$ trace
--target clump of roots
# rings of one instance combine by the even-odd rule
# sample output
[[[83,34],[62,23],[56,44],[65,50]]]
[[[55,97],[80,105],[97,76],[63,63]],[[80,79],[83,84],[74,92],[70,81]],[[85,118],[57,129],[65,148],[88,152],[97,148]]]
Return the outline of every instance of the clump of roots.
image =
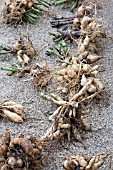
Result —
[[[58,96],[52,94],[52,96],[51,97],[44,94],[41,96],[50,101],[51,101],[59,106],[55,112],[51,115],[49,120],[53,123],[51,127],[47,132],[44,137],[45,138],[49,138],[53,140],[58,140],[65,136],[69,137],[68,138],[69,141],[71,137],[72,136],[80,142],[83,143],[82,140],[80,133],[79,133],[81,128],[87,131],[91,131],[91,129],[90,124],[85,121],[85,115],[89,114],[89,110],[87,106],[89,101],[94,98],[97,94],[96,92],[86,97],[85,96],[92,83],[93,80],[90,80],[83,86],[79,92],[74,95],[73,96],[70,100],[66,101],[62,99]]]
[[[34,138],[29,136],[25,137],[22,135],[21,135],[17,138],[11,139],[10,133],[7,129],[5,132],[4,138],[2,139],[2,143],[0,146],[0,169],[3,170],[14,170],[23,169],[21,170],[30,169],[40,169],[41,162],[43,155],[42,150],[42,146],[40,142]]]
[[[58,90],[62,96],[62,98],[58,96],[54,95],[48,96],[42,93],[42,97],[60,106],[58,108],[49,119],[53,123],[50,129],[49,129],[44,137],[49,138],[54,140],[58,140],[67,136],[69,141],[71,137],[71,135],[75,137],[78,141],[82,142],[82,139],[80,134],[80,130],[83,129],[87,131],[90,131],[91,129],[90,125],[85,121],[85,117],[89,112],[89,104],[93,98],[99,98],[101,93],[104,89],[105,88],[103,84],[99,78],[98,79],[97,75],[99,71],[100,65],[93,65],[94,63],[98,61],[101,57],[96,54],[97,48],[96,41],[98,37],[103,37],[104,33],[101,31],[100,26],[96,21],[95,17],[90,17],[90,11],[92,11],[92,4],[86,7],[80,6],[77,12],[77,18],[73,22],[74,26],[76,27],[80,27],[81,31],[81,34],[80,39],[78,44],[78,48],[76,57],[70,57],[72,58],[67,57],[62,65],[62,66],[61,70],[57,71],[55,76],[59,84]],[[88,11],[89,9],[89,13],[88,15]],[[63,95],[61,94],[64,93]]]
[[[51,78],[51,69],[46,65],[48,64],[44,65],[43,64],[41,65],[37,63],[38,64],[33,65],[30,71],[30,75],[33,76],[34,85],[36,86],[38,90],[42,89],[42,88],[47,86]]]
[[[89,97],[87,96],[91,94],[98,92],[97,93],[103,90],[104,89],[104,85],[102,84],[101,80],[97,78],[97,75],[99,71],[99,65],[91,66],[90,64],[86,64],[81,62],[76,58],[73,57],[70,62],[70,64],[64,63],[62,65],[62,69],[56,73],[56,78],[60,86],[58,87],[58,91],[63,92],[61,93],[67,94],[67,95],[69,99],[83,87],[84,87],[85,83],[86,85],[88,81],[92,80],[92,82],[88,89],[86,95],[85,93],[85,97]],[[80,96],[80,99],[84,98],[84,96]],[[96,57],[98,57],[97,55]]]
[[[59,105],[58,109],[56,110],[50,118],[53,124],[44,137],[50,138],[54,140],[58,140],[66,136],[68,137],[68,140],[70,140],[71,135],[75,137],[78,141],[82,142],[82,138],[79,132],[81,128],[87,131],[90,131],[91,129],[90,125],[85,121],[85,117],[89,112],[88,105],[91,100],[96,97],[99,97],[99,94],[104,90],[104,86],[100,79],[98,79],[97,75],[99,71],[99,65],[94,66],[90,64],[94,63],[100,59],[101,57],[97,55],[91,53],[91,52],[88,47],[90,40],[91,39],[87,36],[89,35],[85,33],[83,34],[87,37],[82,42],[80,38],[78,49],[78,54],[82,54],[82,57],[85,56],[85,60],[84,62],[82,58],[80,61],[80,55],[77,59],[77,57],[72,57],[71,59],[67,59],[65,60],[67,61],[62,64],[62,69],[56,73],[56,78],[60,86],[58,89],[61,92],[66,94],[65,98],[63,100],[61,97],[54,95],[48,96],[44,94],[42,94],[42,96],[56,104]],[[93,39],[94,41],[96,37],[101,35],[101,32],[96,31]],[[91,19],[88,18],[85,23],[87,25],[89,24],[89,20],[91,24]],[[81,52],[82,47],[83,51]]]
[[[81,35],[78,45],[78,49],[77,56],[79,60],[90,63],[90,64],[95,62],[99,60],[101,58],[100,56],[96,56],[95,53],[97,53],[99,44],[98,43],[98,37],[104,37],[106,36],[104,32],[101,29],[101,25],[97,23],[95,18],[92,18],[88,16],[84,16],[81,21]]]
[[[31,39],[30,38],[28,31],[27,30],[27,34],[26,35],[22,35],[20,31],[19,32],[19,37],[17,41],[15,43],[13,48],[9,48],[9,47],[7,48],[3,47],[2,46],[0,50],[4,53],[9,54],[7,53],[17,54],[17,56],[19,63],[24,64],[28,64],[28,63],[32,57],[33,58],[36,54],[36,51],[34,47]]]
[[[9,118],[8,119],[14,122],[21,123],[23,122],[24,116],[24,108],[21,104],[11,101],[7,101],[9,102],[5,102],[1,105],[0,110],[0,115],[5,118]]]
[[[24,20],[25,21],[29,21],[27,22],[33,23],[39,18],[43,15],[43,10],[45,10],[41,7],[43,6],[47,8],[51,5],[50,4],[44,0],[35,0],[37,1],[31,0],[5,0],[3,7],[2,14],[2,19],[3,23],[11,24],[21,22]]]
[[[61,40],[70,40],[72,42],[74,40],[79,38],[81,34],[82,25],[82,21],[83,17],[88,16],[92,17],[91,16],[93,15],[94,4],[90,3],[90,4],[86,6],[87,5],[81,5],[78,9],[76,13],[76,18],[75,16],[71,17],[58,17],[60,16],[56,17],[56,16],[52,18],[51,22],[50,22],[52,26],[52,27],[56,27],[59,28],[60,26],[67,25],[65,28],[64,26],[62,30],[60,30],[58,28],[57,32],[58,32],[57,34],[51,33],[52,36],[53,34],[53,39],[56,43],[57,42]]]
[[[19,63],[24,64],[28,64],[31,58],[32,58],[36,55],[36,51],[34,47],[33,46],[32,42],[29,36],[29,35],[28,31],[27,33],[25,41],[24,38],[20,32],[19,34],[19,38],[17,42],[16,42],[14,46],[15,50],[16,50],[17,56]]]
[[[66,158],[63,163],[63,166],[65,170],[79,170],[77,169],[84,170],[98,170],[103,164],[105,160],[106,156],[107,155],[96,155],[90,158],[86,158],[83,156],[79,154],[78,155],[74,155]]]
[[[18,22],[22,20],[23,16],[23,15],[26,11],[25,6],[20,2],[22,1],[18,2],[13,0],[14,1],[9,0],[5,0],[5,2],[3,6],[2,15],[3,24],[4,23],[8,23],[6,24]]]

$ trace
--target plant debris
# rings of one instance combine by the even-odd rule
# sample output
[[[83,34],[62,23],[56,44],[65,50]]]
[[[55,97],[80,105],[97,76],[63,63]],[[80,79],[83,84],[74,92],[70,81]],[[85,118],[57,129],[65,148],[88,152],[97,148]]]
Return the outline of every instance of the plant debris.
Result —
[[[20,169],[24,170],[29,168],[30,169],[40,169],[41,162],[44,155],[43,156],[42,150],[42,146],[40,140],[38,141],[39,140],[35,138],[30,136],[24,137],[24,135],[20,135],[20,136],[13,139],[11,139],[11,136],[9,131],[7,129],[5,132],[4,138],[2,139],[2,143],[0,146],[0,169],[3,170],[16,170]]]
[[[46,52],[47,55],[54,55],[56,57],[56,61],[60,62],[64,62],[64,59],[68,57],[69,51],[68,47],[65,41],[61,41],[59,42],[57,47],[51,46],[53,47],[50,46],[48,50]]]
[[[89,112],[89,110],[87,106],[85,105],[98,94],[96,92],[92,94],[89,96],[81,98],[82,95],[83,97],[91,85],[92,84],[92,80],[90,80],[90,81],[86,83],[82,89],[77,93],[68,101],[63,100],[62,98],[58,96],[59,97],[53,96],[51,97],[44,94],[41,94],[42,97],[50,101],[51,101],[59,106],[53,114],[54,115],[50,116],[49,120],[53,123],[51,127],[47,132],[45,135],[45,138],[48,138],[52,140],[60,140],[64,137],[67,136],[68,140],[70,141],[72,135],[76,140],[77,140],[83,144],[84,144],[80,134],[80,129],[83,129],[87,131],[91,131],[91,127],[89,123],[84,119],[85,117]]]
[[[0,115],[5,118],[7,118],[12,121],[14,122],[21,123],[22,123],[24,118],[25,118],[24,115],[24,108],[21,104],[11,101],[7,101],[9,102],[4,102],[0,107]]]
[[[21,71],[22,69],[22,68],[15,66],[10,65],[12,66],[8,67],[1,67],[1,70],[8,71],[8,76],[11,76],[16,73]]]
[[[79,154],[78,155],[74,155],[66,158],[63,163],[63,165],[64,169],[69,170],[98,170],[103,164],[105,160],[106,156],[107,155],[96,155],[90,158],[86,158],[83,156]]]
[[[82,28],[80,28],[81,22],[80,24],[81,19],[85,16],[93,16],[94,10],[93,11],[94,7],[94,4],[91,3],[88,5],[87,6],[82,4],[77,10],[76,15],[75,17],[75,15],[70,17],[54,16],[51,21],[51,23],[50,21],[52,27],[60,28],[59,27],[61,26],[71,24],[72,26],[72,23],[75,27],[74,29],[73,27],[74,31],[76,27],[77,31],[78,30]]]
[[[98,38],[105,37],[105,33],[102,31],[101,26],[97,21],[96,17],[93,12],[94,6],[91,2],[87,6],[83,4],[80,7],[80,1],[76,0],[61,0],[54,3],[56,5],[73,2],[73,5],[70,11],[73,11],[75,7],[79,6],[76,16],[69,18],[61,17],[54,17],[51,22],[52,27],[56,27],[58,28],[63,25],[71,24],[71,28],[67,27],[62,30],[57,30],[58,34],[50,33],[54,38],[52,39],[58,43],[56,48],[54,45],[47,50],[47,55],[55,55],[58,61],[62,62],[62,64],[54,74],[52,69],[47,65],[37,63],[30,67],[25,67],[36,54],[36,51],[29,36],[28,31],[25,40],[20,31],[18,41],[14,44],[14,49],[0,47],[0,52],[4,54],[12,53],[16,54],[19,62],[21,66],[1,67],[2,70],[10,71],[10,75],[18,71],[20,77],[22,77],[24,73],[28,73],[32,76],[34,84],[38,90],[42,90],[41,97],[56,104],[59,107],[53,112],[49,112],[50,116],[49,119],[52,123],[51,127],[47,131],[44,136],[39,139],[29,136],[25,137],[22,133],[18,138],[11,139],[10,132],[6,129],[4,137],[0,146],[0,170],[15,170],[21,169],[25,170],[30,169],[40,169],[41,162],[44,155],[43,150],[43,143],[48,141],[51,145],[52,141],[64,141],[66,137],[70,141],[72,137],[84,145],[87,149],[80,132],[83,130],[91,132],[92,130],[91,125],[87,122],[86,117],[90,111],[90,104],[93,99],[100,99],[102,93],[105,89],[105,87],[98,75],[102,65],[96,63],[103,57],[97,54],[99,47]],[[5,0],[3,12],[2,16],[5,23],[17,23],[21,21],[26,20],[33,24],[43,13],[42,5],[48,8],[51,4],[43,0],[38,0],[35,2],[31,0]],[[89,158],[83,156],[83,155],[78,154],[66,158],[63,163],[64,170],[98,170],[103,164],[107,155],[96,155]],[[7,118],[14,122],[18,122],[22,123],[24,119],[24,108],[21,104],[10,101],[1,104],[0,111],[0,115],[5,118]],[[49,82],[53,74],[58,84],[57,94],[53,93],[47,95],[43,89]],[[76,37],[77,39],[78,48],[76,54],[71,55],[70,50],[67,45],[66,40],[74,41]]]
[[[48,64],[44,65],[46,64],[42,65],[44,64],[37,64],[39,63],[36,64],[31,67],[30,74],[33,78],[34,85],[35,85],[38,90],[40,90],[44,87],[47,86],[47,85],[49,82],[51,78],[52,74],[51,73],[51,69],[46,65]]]
[[[50,22],[52,27],[55,28],[53,27],[60,28],[58,27],[65,25],[74,23],[73,22],[73,18],[74,20],[75,16],[71,17],[59,17],[61,16],[57,17],[55,15],[55,18],[54,16]]]
[[[17,56],[19,63],[24,64],[28,64],[31,58],[32,58],[36,55],[36,51],[34,47],[33,46],[32,41],[30,39],[29,34],[27,31],[26,40],[24,40],[24,38],[22,36],[21,31],[19,34],[19,38],[17,42],[15,43],[14,47],[16,51],[17,55]]]
[[[18,71],[23,69],[24,65],[27,65],[30,61],[36,54],[36,51],[30,38],[28,31],[27,32],[26,36],[23,36],[19,30],[19,36],[18,41],[15,42],[17,43],[15,43],[13,48],[8,47],[6,48],[7,47],[2,47],[1,45],[0,50],[0,55],[3,54],[7,54],[12,53],[13,55],[17,55],[18,60],[20,65],[21,65],[21,67],[16,65],[17,66],[12,65],[12,66],[8,68],[3,68],[3,67],[0,69],[12,72],[12,74],[11,75],[16,72],[18,72]]]
[[[70,64],[66,63],[63,63],[62,65],[62,69],[58,71],[57,71],[55,76],[60,86],[59,88],[58,86],[58,91],[62,92],[63,93],[68,94],[68,99],[69,99],[76,93],[82,89],[88,82],[92,80],[91,84],[87,90],[87,94],[86,92],[85,97],[89,96],[89,95],[97,92],[98,93],[104,89],[104,85],[102,84],[101,80],[97,78],[97,75],[99,71],[100,66],[98,65],[92,66],[89,64],[87,64],[80,62],[79,61],[77,58],[73,57],[70,62],[69,60]],[[79,97],[82,99],[82,96]],[[100,82],[97,82],[98,81]],[[83,97],[84,99],[84,96]]]
[[[53,36],[53,40],[56,42],[60,41],[61,40],[70,40],[71,42],[75,39],[78,39],[80,37],[81,33],[81,29],[82,29],[81,25],[81,21],[83,26],[83,20],[82,22],[83,17],[85,17],[86,15],[87,19],[89,15],[89,17],[93,16],[94,10],[93,11],[94,5],[91,3],[88,5],[87,6],[82,4],[78,9],[76,13],[76,16],[69,17],[65,17],[57,16],[59,17],[54,16],[51,21],[51,23],[50,21],[52,27],[54,27],[58,28],[64,25],[66,25],[66,27],[65,27],[61,30],[57,29],[58,34],[52,33],[50,34]]]
[[[80,2],[79,0],[59,0],[53,3],[56,5],[60,5],[64,4],[66,5],[62,7],[65,8],[66,8],[67,5],[70,5],[71,1],[73,5],[72,6],[70,11],[73,12],[75,8],[77,8],[79,6]]]
[[[63,40],[65,41],[70,40],[72,43],[73,39],[78,39],[80,36],[80,30],[75,31],[69,30],[71,29],[67,29],[62,31],[60,30],[59,29],[57,34],[53,33],[49,33],[53,36],[54,43],[55,41],[56,43],[62,40]]]
[[[80,38],[79,40],[77,53],[75,57],[68,58],[68,57],[63,61],[67,61],[62,64],[62,68],[57,71],[55,76],[60,86],[57,89],[61,96],[49,96],[43,93],[40,95],[44,98],[50,101],[51,101],[59,106],[50,118],[50,120],[53,124],[44,136],[53,140],[59,140],[65,137],[66,135],[69,141],[71,137],[72,136],[80,142],[83,143],[82,138],[80,134],[80,130],[82,129],[87,131],[91,131],[91,127],[89,123],[85,120],[85,115],[89,115],[89,105],[92,99],[95,98],[99,99],[101,94],[105,88],[98,76],[100,65],[91,65],[98,61],[101,57],[96,54],[97,49],[96,42],[98,41],[96,41],[98,37],[103,37],[104,33],[101,30],[99,25],[94,17],[86,16],[84,12],[85,12],[85,9],[81,6],[78,11],[80,13],[80,9],[84,11],[81,16],[80,24],[81,32]]]
[[[44,0],[35,0],[37,1],[29,0],[5,0],[2,11],[2,19],[3,23],[10,24],[12,24],[24,21],[28,21],[29,23],[33,23],[43,15],[43,11],[45,10],[43,7],[49,8],[50,5],[52,5]]]

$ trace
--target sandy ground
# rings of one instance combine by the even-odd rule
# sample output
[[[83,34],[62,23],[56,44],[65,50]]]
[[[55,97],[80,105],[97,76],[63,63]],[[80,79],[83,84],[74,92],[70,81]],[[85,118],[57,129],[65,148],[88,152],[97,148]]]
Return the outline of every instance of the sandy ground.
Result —
[[[42,166],[42,170],[62,170],[62,156],[67,156],[79,152],[90,155],[102,153],[113,153],[113,112],[112,114],[113,106],[113,72],[112,74],[113,66],[113,56],[112,58],[113,50],[113,8],[113,0],[109,0],[109,2],[105,0],[101,0],[98,2],[102,4],[102,8],[97,14],[102,23],[107,35],[107,38],[103,40],[103,47],[99,55],[106,57],[101,60],[101,64],[105,67],[105,71],[101,73],[101,77],[106,85],[107,94],[103,94],[102,101],[99,103],[93,102],[90,117],[88,118],[92,126],[93,132],[89,133],[84,132],[83,134],[86,138],[84,142],[88,147],[87,151],[83,147],[83,145],[75,141],[71,141],[70,143],[66,142],[65,146],[58,144],[50,151],[48,159],[45,162],[46,166]],[[26,109],[26,120],[23,124],[19,124],[13,123],[5,119],[1,118],[0,121],[0,139],[3,134],[5,129],[9,129],[14,137],[21,133],[28,134],[32,134],[38,136],[42,136],[50,125],[48,118],[47,112],[54,111],[54,108],[50,102],[45,101],[40,98],[40,92],[37,92],[30,77],[26,75],[23,79],[18,79],[16,75],[8,77],[4,71],[0,71],[0,103],[6,100],[11,99],[15,101],[23,103]],[[35,46],[37,50],[43,49],[47,45],[47,41],[51,43],[51,38],[48,34],[48,31],[53,31],[50,25],[50,17],[45,16],[33,25],[29,25],[29,32]],[[0,28],[0,44],[5,45],[13,46],[14,42],[18,37],[17,29],[13,26],[1,25]],[[45,56],[44,51],[36,58],[39,62],[46,61],[54,67],[55,60],[54,56],[53,58]],[[0,66],[9,66],[11,62],[16,62],[16,57],[14,58],[8,57],[4,62],[1,57],[0,57]],[[70,12],[65,10],[61,12],[61,8],[54,8],[54,13],[59,14],[63,16],[67,15],[71,15]],[[110,166],[109,160],[108,158],[103,166],[100,170],[113,170],[113,164],[111,169]],[[23,26],[19,26],[23,33],[26,31],[26,25],[21,25]],[[53,86],[50,84],[48,88]],[[0,6],[2,3],[0,0]]]

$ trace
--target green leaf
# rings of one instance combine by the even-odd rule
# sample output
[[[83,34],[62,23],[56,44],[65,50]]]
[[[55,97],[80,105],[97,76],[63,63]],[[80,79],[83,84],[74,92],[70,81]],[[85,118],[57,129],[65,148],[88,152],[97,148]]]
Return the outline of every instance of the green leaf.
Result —
[[[4,49],[4,47],[2,46],[0,46],[0,51]]]
[[[66,47],[68,45],[64,42],[66,41],[61,41],[60,43],[62,47]]]
[[[51,6],[51,3],[48,2],[44,0],[41,0],[46,3],[50,6]]]
[[[9,71],[7,75],[10,76],[11,76],[16,72],[10,71]]]
[[[66,45],[63,49],[65,54],[66,53],[68,52],[68,47]]]
[[[40,94],[41,97],[44,98],[45,92],[45,90],[42,90]]]
[[[29,23],[33,24],[33,23],[37,20],[33,18],[29,15],[26,15],[26,19],[27,19]]]
[[[55,42],[57,43],[58,42],[62,39],[59,37],[60,38],[55,38],[54,41]]]
[[[0,52],[0,55],[8,54],[8,52]]]
[[[43,12],[35,9],[33,7],[31,12],[37,15],[38,15],[42,16],[43,14]]]
[[[30,12],[29,13],[28,15],[35,20],[39,18],[40,17],[35,14]]]
[[[61,1],[62,0],[52,3],[55,5],[59,5],[63,4],[67,2],[67,0],[63,0]]]
[[[60,43],[58,45],[58,51],[61,52],[62,47]]]
[[[48,8],[49,8],[50,5],[45,1],[41,0],[37,0],[40,4]]]
[[[9,71],[16,72],[22,69],[15,67],[1,67],[1,70]]]
[[[47,114],[51,115],[55,112],[47,112]]]
[[[38,6],[37,3],[34,3],[33,6],[33,8],[40,10],[38,11],[43,11],[43,9]]]

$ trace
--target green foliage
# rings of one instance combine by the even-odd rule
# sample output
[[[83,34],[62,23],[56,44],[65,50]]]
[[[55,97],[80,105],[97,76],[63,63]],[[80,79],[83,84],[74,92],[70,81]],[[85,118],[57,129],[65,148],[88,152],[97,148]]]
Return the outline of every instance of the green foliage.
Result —
[[[55,2],[52,3],[55,5],[59,5],[66,4],[66,5],[62,7],[65,8],[68,3],[69,5],[72,1],[73,4],[71,8],[71,12],[73,12],[74,9],[78,7],[78,4],[79,0],[59,0]]]
[[[47,2],[44,0],[37,0],[35,1],[37,2],[33,3],[32,8],[25,12],[25,18],[28,22],[32,24],[44,14],[44,8],[43,7],[49,8],[51,4]]]

